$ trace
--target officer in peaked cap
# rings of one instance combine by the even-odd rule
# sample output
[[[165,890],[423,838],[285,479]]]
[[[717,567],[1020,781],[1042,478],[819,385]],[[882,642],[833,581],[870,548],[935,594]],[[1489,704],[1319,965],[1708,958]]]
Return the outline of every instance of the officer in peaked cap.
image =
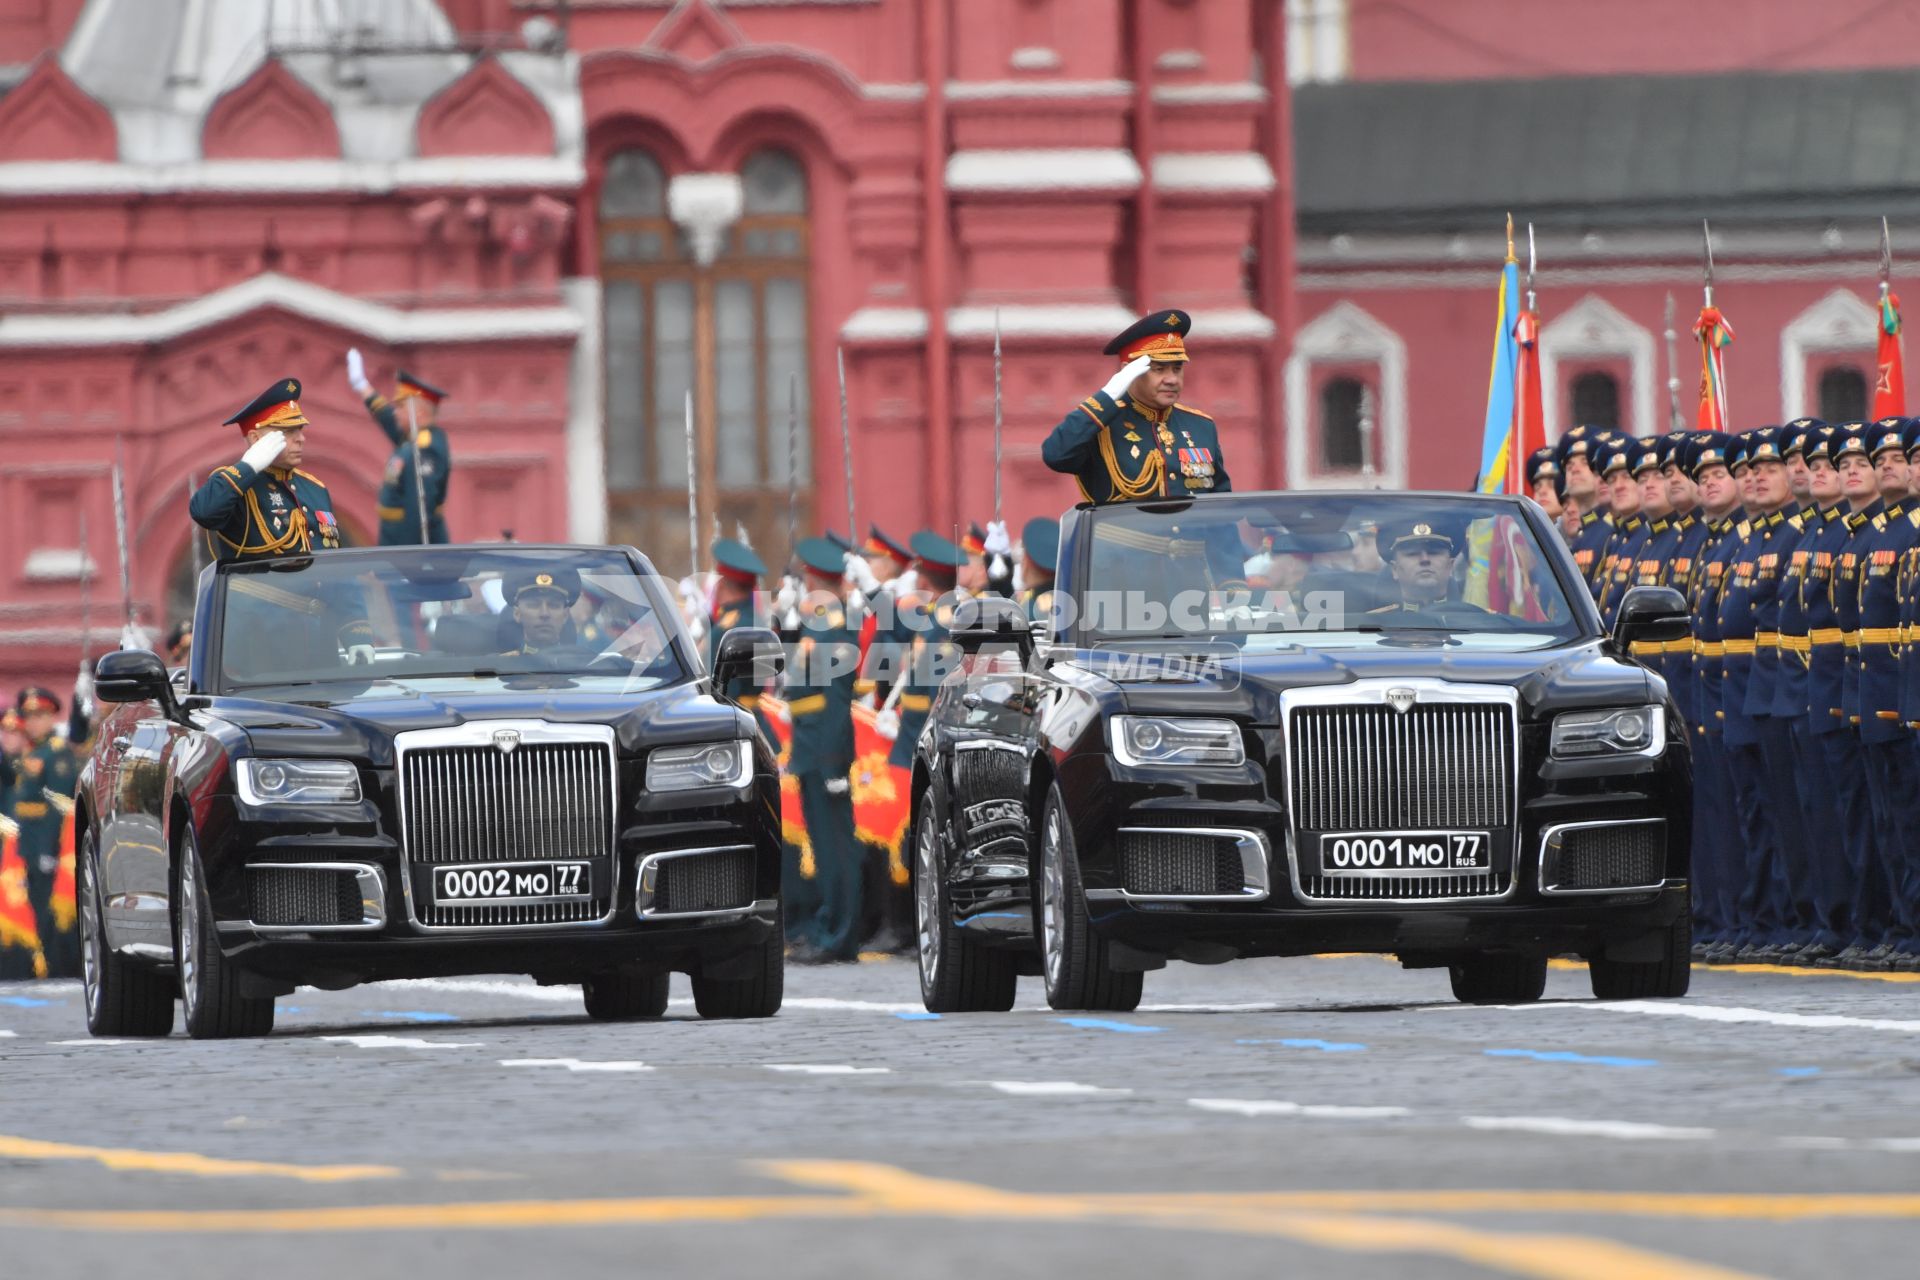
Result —
[[[1613,528],[1599,553],[1596,574],[1596,597],[1604,625],[1610,628],[1620,601],[1637,571],[1638,555],[1648,536],[1647,520],[1641,514],[1642,495],[1638,475],[1653,463],[1653,454],[1640,442],[1625,436],[1607,440],[1597,452],[1597,469],[1608,496]]]
[[[502,585],[509,612],[519,631],[519,642],[512,652],[534,654],[579,644],[578,635],[570,610],[582,591],[578,573],[571,565],[520,570],[505,576]]]
[[[1790,510],[1795,514],[1805,512],[1811,500],[1810,480],[1806,463],[1805,451],[1814,429],[1827,424],[1817,417],[1801,417],[1784,424],[1780,430],[1780,444],[1786,462],[1792,499]]]
[[[804,570],[806,588],[795,655],[788,671],[788,708],[792,726],[789,772],[797,777],[818,899],[817,912],[797,926],[796,958],[813,961],[854,960],[862,921],[862,856],[856,839],[850,774],[854,763],[853,698],[858,662],[858,640],[841,596],[846,549],[824,538],[804,539],[794,550]]]
[[[1724,737],[1724,647],[1719,628],[1719,600],[1734,551],[1743,537],[1739,489],[1731,474],[1733,437],[1721,432],[1698,432],[1685,444],[1683,462],[1699,495],[1703,534],[1685,580],[1692,621],[1692,651],[1687,668],[1692,720],[1695,778],[1693,861],[1695,932],[1706,958],[1712,959],[1723,947],[1730,958],[1736,913],[1731,899],[1738,885],[1739,840],[1726,821],[1724,806],[1733,786]]]
[[[247,445],[238,462],[216,469],[190,499],[190,517],[206,531],[210,551],[222,562],[304,553],[341,546],[341,534],[328,490],[316,477],[297,468],[304,459],[306,420],[299,403],[301,383],[286,377],[275,382],[222,425],[239,426]]]
[[[856,696],[884,702],[898,674],[901,647],[894,638],[903,575],[907,573],[914,558],[910,546],[882,530],[877,524],[870,524],[869,532],[858,553],[858,563],[849,558],[849,572],[858,574],[858,583],[866,597],[866,608],[860,622],[861,675],[856,684]]]
[[[1560,489],[1572,530],[1567,537],[1577,565],[1591,591],[1597,596],[1601,585],[1601,553],[1611,535],[1612,525],[1607,509],[1609,499],[1597,468],[1599,447],[1613,434],[1606,429],[1580,425],[1571,428],[1556,445],[1556,460],[1560,474]]]
[[[1059,545],[1059,520],[1040,517],[1028,522],[1023,528],[1021,543],[1022,567],[1022,589],[1018,597],[1031,623],[1050,619]]]
[[[712,624],[708,631],[707,666],[712,671],[724,635],[735,627],[756,625],[756,592],[768,570],[763,560],[752,548],[737,540],[722,538],[710,545],[715,567],[715,580]],[[719,692],[753,714],[770,745],[776,740],[760,706],[761,694],[749,677],[741,676]]]
[[[1084,500],[1097,505],[1151,497],[1183,497],[1231,490],[1216,424],[1210,416],[1179,402],[1189,362],[1186,338],[1192,326],[1184,311],[1166,310],[1146,315],[1108,343],[1103,353],[1119,359],[1121,366],[1105,385],[1069,412],[1043,443],[1042,458],[1051,469],[1075,476]]]
[[[1547,445],[1533,451],[1527,459],[1525,475],[1530,496],[1557,523],[1562,515],[1562,502],[1560,494],[1560,469],[1554,446]]]
[[[447,433],[437,423],[438,406],[449,394],[443,389],[402,369],[396,376],[396,388],[391,400],[380,395],[366,378],[363,359],[356,347],[347,352],[348,381],[395,448],[386,466],[378,499],[379,544],[383,546],[449,542],[442,510],[446,498],[452,465]],[[427,514],[424,530],[419,501],[424,492]],[[418,476],[414,473],[417,448]]]
[[[1639,491],[1640,517],[1645,523],[1645,535],[1628,569],[1627,589],[1637,586],[1670,586],[1673,556],[1684,526],[1673,510],[1671,487],[1664,470],[1664,460],[1675,443],[1664,436],[1645,437],[1631,470]],[[1633,644],[1632,653],[1652,669],[1663,669],[1665,642],[1639,642]]]
[[[897,703],[898,723],[889,763],[911,769],[915,747],[945,673],[954,656],[947,642],[954,605],[975,593],[960,581],[975,562],[961,547],[929,530],[916,531],[910,541],[915,554],[916,589],[900,601],[896,635],[904,647],[903,687]]]
[[[1413,613],[1442,625],[1459,624],[1472,625],[1472,618],[1484,618],[1486,610],[1472,603],[1452,598],[1454,565],[1466,546],[1465,529],[1440,517],[1422,515],[1381,522],[1376,541],[1388,572],[1400,592],[1400,601],[1368,610],[1369,615]]]
[[[853,550],[853,544],[850,538],[834,529],[828,528],[823,531],[822,537],[844,554]]]

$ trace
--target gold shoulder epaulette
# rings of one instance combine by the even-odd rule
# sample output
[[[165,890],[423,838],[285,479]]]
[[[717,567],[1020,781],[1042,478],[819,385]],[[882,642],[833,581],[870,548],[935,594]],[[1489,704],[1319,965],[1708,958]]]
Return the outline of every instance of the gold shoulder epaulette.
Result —
[[[325,487],[324,483],[316,476],[310,473],[298,469],[294,469],[293,474],[297,475],[323,488]]]
[[[1796,531],[1801,531],[1804,527],[1804,517],[1800,512],[1788,517],[1787,523]]]
[[[1916,507],[1914,510],[1907,513],[1907,518],[1912,525],[1916,528],[1920,528],[1920,507]]]
[[[1874,516],[1871,521],[1872,527],[1877,531],[1883,531],[1886,526],[1886,514],[1883,512]]]
[[[1751,532],[1751,522],[1743,519],[1736,527],[1737,532],[1743,539],[1749,536]]]
[[[1176,403],[1175,408],[1205,419],[1209,421],[1215,420],[1208,414],[1191,406],[1180,403]]]

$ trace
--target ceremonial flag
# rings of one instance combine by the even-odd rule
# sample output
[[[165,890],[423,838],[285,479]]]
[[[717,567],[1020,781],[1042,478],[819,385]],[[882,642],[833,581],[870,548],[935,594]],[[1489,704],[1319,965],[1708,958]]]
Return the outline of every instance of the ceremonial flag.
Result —
[[[1520,312],[1518,264],[1513,245],[1511,221],[1509,217],[1507,257],[1502,270],[1497,301],[1493,351],[1477,488],[1482,493],[1509,492],[1509,461],[1515,450],[1514,432],[1517,392],[1518,350],[1514,330]]]
[[[1702,431],[1726,432],[1730,430],[1725,382],[1724,352],[1734,339],[1733,329],[1716,306],[1703,306],[1693,332],[1700,343],[1702,364],[1697,428]]]
[[[1525,474],[1527,462],[1533,453],[1547,444],[1544,416],[1539,345],[1540,323],[1537,312],[1530,306],[1520,312],[1514,329],[1518,358],[1518,389],[1514,438],[1509,460],[1509,493],[1527,493]]]
[[[1878,370],[1872,412],[1873,419],[1904,415],[1904,379],[1902,346],[1900,338],[1901,322],[1898,296],[1883,286],[1879,304]]]
[[[860,842],[887,851],[889,880],[903,887],[911,881],[903,850],[911,809],[911,778],[908,770],[888,763],[894,740],[880,729],[876,710],[856,702],[852,709],[855,737],[855,762],[850,772],[856,836]],[[793,729],[785,700],[764,694],[759,705],[773,731],[776,755],[781,768],[781,814],[784,840],[800,851],[802,875],[813,877],[812,852],[800,803],[798,779],[789,771]]]

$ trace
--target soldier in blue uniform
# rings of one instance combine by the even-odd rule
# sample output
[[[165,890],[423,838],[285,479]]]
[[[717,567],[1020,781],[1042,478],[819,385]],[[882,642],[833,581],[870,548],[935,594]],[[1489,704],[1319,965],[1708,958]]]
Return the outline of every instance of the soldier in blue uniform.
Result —
[[[1173,309],[1146,315],[1107,344],[1103,354],[1120,358],[1121,368],[1104,386],[1069,412],[1042,444],[1042,456],[1048,468],[1075,476],[1083,499],[1096,505],[1153,497],[1182,497],[1232,489],[1217,429],[1211,417],[1180,402],[1189,356],[1184,342],[1192,324],[1187,313]]]
[[[449,393],[402,369],[396,376],[396,389],[391,401],[379,394],[367,380],[359,350],[351,348],[347,355],[349,381],[371,415],[395,447],[386,467],[378,500],[380,546],[449,542],[443,511],[452,465],[447,432],[437,424],[438,405]],[[428,512],[424,539],[419,499],[423,489]],[[415,474],[415,447],[420,461],[418,483]]]
[[[1665,437],[1651,437],[1643,442],[1643,450],[1633,469],[1640,493],[1642,519],[1646,521],[1645,536],[1628,568],[1628,586],[1672,586],[1671,574],[1675,551],[1683,525],[1673,512],[1670,488],[1664,469],[1665,460],[1675,442]],[[1634,642],[1632,651],[1646,666],[1657,671],[1664,669],[1665,642]]]
[[[1875,843],[1881,878],[1892,904],[1886,964],[1902,972],[1920,971],[1920,837],[1912,822],[1912,805],[1920,790],[1920,769],[1916,769],[1912,733],[1901,716],[1898,573],[1901,562],[1915,544],[1916,528],[1908,517],[1908,421],[1884,420],[1874,426],[1869,446],[1884,505],[1870,520],[1858,563],[1858,619],[1860,667],[1860,735],[1876,832]]]
[[[1596,599],[1604,625],[1611,629],[1620,601],[1636,576],[1640,551],[1649,536],[1648,522],[1641,512],[1641,471],[1656,468],[1656,455],[1642,443],[1627,437],[1608,441],[1598,452],[1597,462],[1603,484],[1608,492],[1612,523],[1611,533],[1599,552],[1596,579]]]
[[[1732,438],[1722,433],[1702,432],[1694,435],[1685,448],[1685,465],[1699,494],[1704,533],[1688,573],[1686,590],[1692,614],[1692,651],[1688,684],[1694,723],[1694,840],[1693,873],[1696,937],[1706,959],[1732,956],[1735,913],[1732,899],[1739,845],[1725,818],[1724,805],[1732,790],[1721,709],[1725,648],[1719,632],[1719,599],[1732,553],[1740,537],[1738,490],[1730,472]]]
[[[850,625],[841,593],[846,549],[819,538],[803,540],[796,548],[808,589],[786,693],[792,729],[789,769],[799,780],[803,815],[814,864],[819,906],[813,918],[800,924],[794,958],[812,963],[856,960],[862,918],[862,856],[855,833],[850,773],[854,762],[853,697],[858,664],[858,632]]]
[[[12,765],[15,776],[10,795],[11,816],[18,825],[17,852],[26,869],[26,888],[48,977],[70,977],[79,974],[79,957],[73,919],[60,922],[54,910],[54,887],[59,868],[62,827],[76,788],[79,764],[69,741],[57,732],[56,723],[61,710],[60,699],[48,689],[32,686],[20,690],[15,703],[26,747]]]
[[[1576,425],[1556,445],[1564,505],[1563,528],[1571,527],[1567,538],[1577,565],[1590,590],[1598,597],[1602,573],[1601,554],[1613,530],[1607,507],[1607,495],[1596,466],[1598,449],[1607,437],[1602,430]]]
[[[974,593],[961,584],[961,575],[974,573],[973,561],[959,546],[929,530],[917,531],[910,540],[915,556],[916,590],[901,599],[896,636],[905,647],[901,695],[897,702],[898,724],[889,763],[910,769],[918,739],[925,725],[933,697],[954,657],[946,643],[955,602]]]
[[[1556,524],[1562,516],[1563,508],[1560,492],[1560,469],[1554,446],[1547,445],[1533,451],[1526,461],[1525,476],[1530,496],[1546,513]]]
[[[1030,622],[1040,622],[1050,620],[1059,545],[1059,521],[1038,516],[1023,527],[1021,543],[1022,565],[1022,589],[1018,598]]]
[[[306,420],[299,406],[300,383],[295,378],[280,379],[222,425],[239,425],[248,445],[236,463],[216,469],[190,499],[190,516],[206,530],[209,551],[221,562],[302,553],[341,546],[340,530],[326,485],[298,467],[304,457]]]

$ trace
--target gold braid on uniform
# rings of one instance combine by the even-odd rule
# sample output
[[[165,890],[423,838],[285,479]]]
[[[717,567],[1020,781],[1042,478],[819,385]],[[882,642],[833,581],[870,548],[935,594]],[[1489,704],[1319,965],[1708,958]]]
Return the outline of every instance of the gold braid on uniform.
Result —
[[[255,553],[271,555],[297,548],[303,551],[311,549],[305,511],[295,498],[286,533],[277,537],[267,536],[268,523],[255,492],[248,490],[245,500],[251,526],[238,544],[217,531],[209,531],[211,536],[217,536],[241,554]],[[257,525],[265,540],[257,546],[247,541],[252,525]]]
[[[1110,432],[1103,427],[1099,435],[1099,450],[1118,499],[1129,500],[1152,494],[1164,493],[1165,469],[1166,465],[1164,455],[1156,449],[1150,452],[1138,478],[1130,481],[1123,476],[1115,452]]]

